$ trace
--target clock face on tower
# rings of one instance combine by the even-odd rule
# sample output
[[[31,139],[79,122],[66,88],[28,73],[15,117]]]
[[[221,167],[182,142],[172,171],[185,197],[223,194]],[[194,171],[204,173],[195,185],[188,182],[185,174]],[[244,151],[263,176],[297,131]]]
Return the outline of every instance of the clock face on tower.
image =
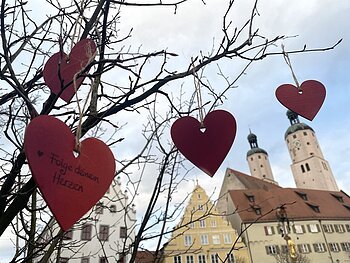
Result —
[[[296,140],[293,142],[294,148],[297,148],[301,147],[301,144],[300,140]]]

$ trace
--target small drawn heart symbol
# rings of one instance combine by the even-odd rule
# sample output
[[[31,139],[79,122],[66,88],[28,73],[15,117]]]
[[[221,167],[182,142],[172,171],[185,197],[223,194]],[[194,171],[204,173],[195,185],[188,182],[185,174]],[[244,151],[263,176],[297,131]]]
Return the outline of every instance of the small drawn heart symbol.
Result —
[[[279,102],[287,108],[293,111],[299,115],[311,121],[316,116],[322,105],[325,99],[326,95],[326,90],[323,84],[315,80],[307,80],[300,85],[300,91],[296,86],[289,84],[283,84],[277,88],[275,94]]]
[[[92,59],[95,54],[96,50],[96,45],[93,40],[89,39],[83,39],[76,44],[72,49],[69,56],[63,52],[58,52],[51,56],[44,66],[43,73],[44,80],[46,84],[51,90],[56,95],[60,94],[60,98],[67,102],[71,100],[74,95],[76,90],[79,88],[85,77],[83,76],[77,77],[75,83],[76,86],[74,88],[74,76],[79,73],[87,66],[88,62]],[[61,91],[63,87],[64,91]]]
[[[174,122],[171,128],[171,136],[174,143],[180,152],[190,161],[200,169],[212,177],[220,166],[228,153],[234,141],[236,133],[236,122],[234,117],[229,112],[222,110],[217,110],[209,113],[203,121],[205,129],[203,128],[198,120],[190,116],[182,117]]]
[[[105,194],[113,179],[115,174],[115,159],[109,147],[103,142],[95,138],[88,138],[82,141],[79,155],[75,157],[73,151],[75,144],[75,138],[68,126],[63,122],[51,116],[43,115],[32,120],[26,128],[24,140],[24,148],[32,175],[45,200],[62,229],[66,231],[96,203]]]

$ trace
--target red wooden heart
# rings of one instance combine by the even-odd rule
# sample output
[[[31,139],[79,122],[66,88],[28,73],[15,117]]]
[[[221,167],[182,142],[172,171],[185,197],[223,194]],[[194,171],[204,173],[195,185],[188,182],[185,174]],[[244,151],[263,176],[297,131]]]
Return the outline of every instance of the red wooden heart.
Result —
[[[225,158],[231,147],[234,141],[236,133],[236,122],[234,117],[230,113],[223,110],[216,110],[208,114],[203,121],[205,127],[205,131],[201,131],[200,122],[194,118],[189,116],[183,117],[174,122],[171,128],[171,136],[174,143],[180,152],[195,165],[210,176],[213,176]]]
[[[81,142],[81,147],[79,156],[75,157],[73,153],[75,142],[75,138],[67,125],[61,121],[51,116],[43,115],[32,120],[26,128],[24,148],[32,174],[44,198],[62,229],[66,231],[78,220],[105,194],[113,179],[115,174],[115,162],[113,154],[107,145],[101,141],[95,138],[87,138]]]
[[[326,94],[326,90],[323,84],[315,80],[308,80],[303,82],[300,87],[302,92],[299,93],[298,88],[293,85],[289,84],[283,84],[277,88],[275,94],[280,103],[289,109],[293,111],[299,115],[311,121],[315,117],[322,105],[324,101]]]
[[[93,40],[89,39],[83,39],[76,44],[72,49],[69,56],[63,52],[59,52],[50,57],[46,63],[44,67],[43,74],[44,80],[46,84],[51,90],[54,94],[58,95],[67,102],[71,100],[75,93],[75,90],[73,81],[75,74],[79,73],[86,67],[89,62],[93,57],[96,51],[96,45]],[[76,79],[76,90],[79,88],[85,77],[81,76]]]

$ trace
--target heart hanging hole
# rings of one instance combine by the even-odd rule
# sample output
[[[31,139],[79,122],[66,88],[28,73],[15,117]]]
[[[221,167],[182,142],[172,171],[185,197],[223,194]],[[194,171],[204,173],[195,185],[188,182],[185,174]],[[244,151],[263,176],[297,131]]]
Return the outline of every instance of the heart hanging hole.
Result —
[[[301,96],[303,94],[303,90],[301,89],[299,89],[298,92]]]
[[[203,134],[206,130],[206,127],[202,126],[204,127],[200,127],[200,130]]]
[[[73,152],[73,154],[75,158],[79,157],[80,153],[78,150],[74,149]]]

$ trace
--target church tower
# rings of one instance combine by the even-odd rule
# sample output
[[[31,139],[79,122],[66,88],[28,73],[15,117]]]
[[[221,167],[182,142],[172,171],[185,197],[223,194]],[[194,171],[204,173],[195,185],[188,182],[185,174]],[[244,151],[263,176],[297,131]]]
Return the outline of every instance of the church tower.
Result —
[[[315,189],[333,191],[339,191],[336,182],[329,165],[325,159],[317,140],[314,130],[306,124],[300,122],[297,114],[289,110],[288,109],[287,114],[291,126],[287,130],[285,134],[285,139],[292,162],[291,167],[296,186],[298,188]]]
[[[264,150],[258,147],[257,139],[256,135],[250,132],[250,133],[247,138],[251,148],[247,153],[247,159],[249,166],[251,175],[254,177],[264,180],[268,181],[268,182],[277,184],[274,179],[269,161],[267,152]]]

